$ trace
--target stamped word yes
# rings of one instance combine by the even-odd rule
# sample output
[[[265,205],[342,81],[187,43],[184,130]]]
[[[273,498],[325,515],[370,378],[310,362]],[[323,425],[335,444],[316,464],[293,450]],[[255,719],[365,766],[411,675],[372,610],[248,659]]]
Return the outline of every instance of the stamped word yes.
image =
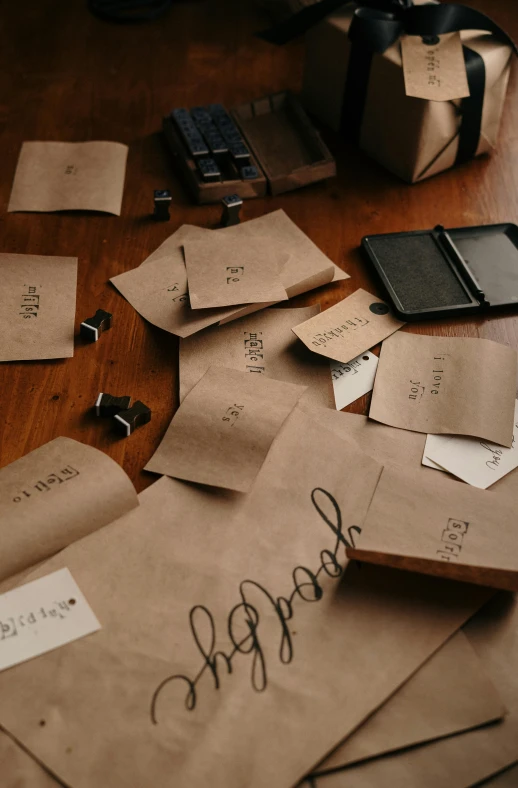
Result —
[[[221,421],[229,422],[230,426],[234,426],[237,420],[243,411],[245,405],[239,405],[235,404],[227,408],[226,412]]]
[[[37,286],[30,286],[24,285],[28,292],[22,294],[20,308],[22,311],[18,313],[25,319],[37,318],[40,305],[40,296],[37,292]]]
[[[459,556],[462,549],[463,539],[468,530],[469,523],[465,521],[449,518],[447,528],[443,531],[441,539],[443,546],[437,553],[441,560],[447,561],[456,560]]]
[[[173,296],[172,299],[173,302],[179,302],[181,303],[186,301],[188,296],[186,292],[182,293],[179,287],[178,283],[174,283],[173,285],[167,288],[167,292],[175,293],[178,295]]]
[[[227,284],[240,282],[242,277],[244,276],[244,266],[238,266],[236,267],[226,267],[227,275],[226,280]]]

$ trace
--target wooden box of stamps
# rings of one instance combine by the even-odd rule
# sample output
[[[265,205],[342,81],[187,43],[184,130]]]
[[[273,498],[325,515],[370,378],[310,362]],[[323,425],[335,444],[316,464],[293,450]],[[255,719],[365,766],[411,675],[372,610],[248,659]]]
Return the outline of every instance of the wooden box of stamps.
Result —
[[[163,119],[163,130],[182,180],[195,201],[201,204],[217,202],[229,194],[236,194],[243,199],[285,192],[334,176],[337,172],[334,159],[296,97],[291,92],[282,92],[239,105],[228,112],[220,104],[176,110]]]

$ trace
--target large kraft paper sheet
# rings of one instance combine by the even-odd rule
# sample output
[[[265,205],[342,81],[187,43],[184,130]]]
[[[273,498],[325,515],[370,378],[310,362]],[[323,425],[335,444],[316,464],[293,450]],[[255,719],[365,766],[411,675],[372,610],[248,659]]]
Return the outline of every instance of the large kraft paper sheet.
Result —
[[[385,467],[373,497],[357,546],[348,550],[349,558],[509,590],[518,590],[518,532],[516,526],[516,498],[501,494],[497,495],[459,482],[446,481],[438,472],[426,482],[411,472]]]
[[[36,141],[23,143],[17,165],[8,211],[47,212],[66,210],[87,210],[107,212],[119,216],[121,211],[128,147],[120,143],[104,141],[93,141],[77,143],[65,142],[45,142]]]
[[[0,536],[2,548],[0,555],[0,581],[26,569],[51,556],[71,543],[106,525],[138,505],[138,499],[133,484],[118,464],[102,452],[69,438],[59,437],[28,454],[0,470]]]
[[[76,305],[77,270],[78,258],[11,254],[0,254],[0,361],[46,359],[71,357],[74,353],[74,325]]]
[[[492,681],[463,633],[459,631],[391,698],[351,736],[336,749],[315,771],[319,774],[397,750],[464,731],[501,718],[505,715],[506,709]]]
[[[360,289],[338,303],[316,316],[295,327],[293,331],[309,349],[328,358],[346,363],[368,350],[404,325],[392,315],[387,305],[366,291]]]
[[[517,785],[518,767],[512,765],[518,761],[518,683],[516,669],[518,657],[518,607],[515,595],[500,593],[466,624],[464,631],[498,690],[508,709],[508,713],[501,722],[363,764],[316,779],[310,783],[315,788],[343,788],[348,785],[357,788],[384,788],[388,785],[409,788],[425,786],[429,788],[461,788],[478,785],[481,781],[488,788],[513,788]]]
[[[186,480],[242,492],[249,490],[261,467],[276,435],[304,392],[304,387],[264,377],[253,377],[246,373],[222,367],[211,367],[189,393],[174,416],[160,445],[146,466],[147,470]]]
[[[460,110],[461,100],[445,101],[426,101],[406,96],[402,67],[401,44],[399,39],[382,54],[374,54],[370,69],[367,95],[360,132],[360,147],[389,170],[405,180],[412,182],[432,176],[454,165],[458,150],[462,114]],[[306,35],[306,54],[302,98],[306,109],[337,131],[340,129],[344,91],[350,52],[348,32],[354,10],[354,5],[336,10]],[[496,145],[511,67],[512,52],[509,46],[489,34],[466,30],[460,33],[462,44],[482,57],[485,68],[485,87],[480,138],[476,154],[489,153]]]
[[[370,418],[395,427],[429,433],[469,435],[510,447],[513,439],[517,360],[516,351],[510,347],[486,339],[428,336],[398,332],[383,343],[375,381],[369,414]]]
[[[180,403],[211,366],[224,366],[257,376],[261,375],[286,382],[308,387],[302,398],[306,402],[327,408],[332,406],[331,376],[328,362],[305,349],[293,334],[292,327],[317,314],[320,309],[319,305],[291,309],[270,308],[219,327],[214,327],[196,335],[181,340],[179,346]]]
[[[344,540],[355,540],[381,466],[295,411],[276,440],[248,497],[205,489],[164,478],[143,493],[139,509],[72,546],[34,573],[40,575],[67,565],[101,622],[103,630],[0,675],[0,723],[63,781],[74,788],[109,788],[225,785],[229,788],[282,788],[293,785],[415,672],[487,598],[487,590],[378,568],[345,566]]]

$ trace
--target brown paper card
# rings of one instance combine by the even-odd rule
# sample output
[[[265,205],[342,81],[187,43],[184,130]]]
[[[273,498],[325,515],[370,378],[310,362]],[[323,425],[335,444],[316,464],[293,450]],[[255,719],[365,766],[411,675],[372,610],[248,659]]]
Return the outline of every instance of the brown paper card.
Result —
[[[371,717],[316,769],[315,773],[319,774],[407,747],[452,735],[502,718],[506,710],[494,685],[464,634],[459,631]]]
[[[448,786],[475,786],[518,760],[518,683],[516,669],[518,657],[518,609],[515,595],[499,594],[465,625],[464,631],[487,672],[496,686],[509,711],[501,722],[384,758],[379,759],[320,778],[310,783],[317,788],[340,788],[351,785],[355,788],[383,788],[394,785],[400,788],[413,788],[426,785],[426,788],[444,788]],[[518,769],[514,767],[483,783],[488,788],[516,788]]]
[[[64,785],[50,775],[40,764],[5,732],[0,729],[0,760],[2,776],[2,783],[5,788],[57,788]]]
[[[146,466],[146,470],[186,480],[243,492],[249,490],[266,457],[275,436],[305,390],[303,387],[222,367],[211,367],[189,393],[174,416],[160,445]]]
[[[332,407],[331,377],[329,363],[304,349],[294,336],[292,330],[293,326],[319,312],[319,304],[295,309],[280,309],[270,308],[232,322],[225,326],[217,327],[180,341],[179,363],[180,369],[180,402],[211,366],[222,366],[291,383],[308,387],[302,398],[305,401],[324,407]]]
[[[120,215],[128,150],[128,146],[115,142],[99,141],[78,143],[60,142],[37,142],[23,142],[19,157],[8,207],[8,211],[47,212],[66,210],[91,210]]]
[[[228,788],[283,788],[293,784],[400,686],[487,599],[487,590],[390,570],[344,564],[344,540],[354,540],[379,474],[379,465],[295,411],[275,441],[249,496],[240,496],[164,478],[140,495],[140,509],[70,547],[39,569],[37,575],[67,565],[104,627],[99,632],[0,675],[0,722],[67,785],[154,788],[224,786]]]
[[[516,509],[514,498],[492,493],[460,483],[446,480],[438,473],[424,481],[413,473],[396,469],[384,468],[363,527],[361,539],[355,548],[348,551],[348,557],[364,561],[509,590],[518,590],[518,534],[516,528]]]
[[[104,453],[69,438],[59,437],[28,454],[0,470],[0,536],[2,547],[0,555],[0,581],[46,559],[72,542],[107,524],[138,505],[137,495],[131,482],[120,466]]]
[[[360,289],[320,314],[297,326],[293,330],[309,349],[326,357],[346,363],[375,345],[404,325],[391,314],[388,306],[364,290]]]
[[[516,351],[510,347],[485,339],[417,335],[400,332],[383,343],[372,396],[369,418],[400,428],[435,434],[457,434],[472,435],[510,448],[513,436],[517,360]]]
[[[401,38],[402,61],[406,95],[427,100],[440,101],[449,101],[466,97],[470,95],[460,33],[455,32],[437,36],[424,38],[420,36],[406,35]]]
[[[74,356],[74,325],[76,305],[77,258],[8,254],[0,254],[0,361],[62,358]]]
[[[200,309],[286,300],[288,297],[280,279],[279,273],[287,262],[289,255],[279,251],[275,244],[265,239],[250,240],[234,238],[230,239],[212,235],[205,240],[184,242],[184,254],[187,273],[190,304],[192,309]]]

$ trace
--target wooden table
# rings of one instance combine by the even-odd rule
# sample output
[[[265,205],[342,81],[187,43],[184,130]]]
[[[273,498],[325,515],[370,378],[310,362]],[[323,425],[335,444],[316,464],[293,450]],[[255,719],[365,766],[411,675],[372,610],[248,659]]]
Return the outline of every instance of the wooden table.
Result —
[[[178,339],[146,323],[108,282],[110,277],[135,267],[183,222],[214,228],[220,219],[220,206],[194,207],[175,176],[159,131],[162,116],[175,107],[220,101],[229,106],[279,90],[300,88],[303,58],[302,41],[278,49],[251,36],[268,22],[249,0],[199,0],[175,4],[168,17],[144,25],[115,25],[98,20],[87,11],[86,0],[29,0],[4,4],[0,49],[1,251],[79,257],[76,326],[100,307],[114,313],[114,327],[94,345],[77,339],[74,358],[54,361],[5,363],[0,365],[0,463],[1,467],[61,434],[100,448],[122,465],[140,491],[157,478],[141,470],[156,448],[178,404]],[[412,187],[402,183],[350,145],[327,137],[337,157],[339,176],[333,180],[281,196],[247,201],[242,212],[247,220],[281,207],[336,262],[352,276],[349,280],[292,300],[293,307],[320,301],[324,309],[359,288],[377,287],[356,250],[364,234],[428,228],[438,223],[455,226],[518,220],[518,79],[511,80],[498,151]],[[115,140],[130,146],[121,217],[75,212],[54,214],[6,213],[18,152],[24,140]],[[153,409],[153,420],[126,440],[111,433],[109,426],[93,417],[92,406],[100,391],[141,399]],[[484,319],[474,318],[414,325],[411,331],[488,338],[518,347],[518,317],[509,316]],[[487,12],[518,41],[518,9],[512,0],[470,0],[471,5]],[[155,188],[170,188],[173,194],[172,219],[168,224],[151,220]],[[365,413],[368,403],[365,397],[349,407],[355,412]]]

